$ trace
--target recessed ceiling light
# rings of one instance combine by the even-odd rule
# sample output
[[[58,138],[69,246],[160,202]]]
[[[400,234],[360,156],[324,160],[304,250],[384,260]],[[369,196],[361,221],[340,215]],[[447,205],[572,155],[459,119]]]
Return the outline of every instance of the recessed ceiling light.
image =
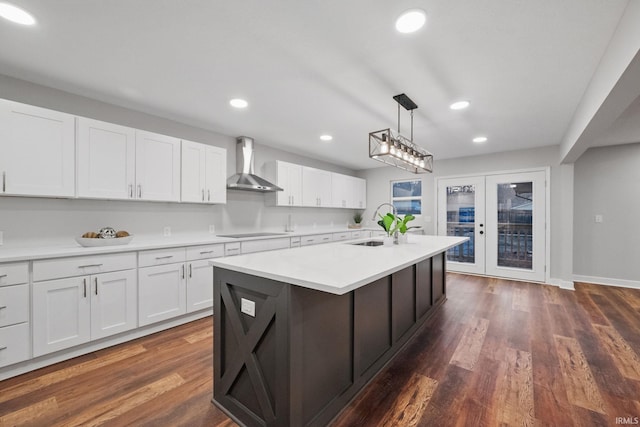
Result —
[[[426,15],[424,11],[420,9],[411,9],[406,11],[397,19],[395,24],[396,30],[402,33],[411,33],[416,31],[420,29],[425,24],[426,20]]]
[[[34,17],[30,14],[24,10],[11,4],[7,3],[0,3],[0,16],[10,21],[23,25],[34,25],[36,21]]]
[[[459,101],[455,102],[450,105],[450,109],[455,110],[460,110],[469,107],[470,103],[469,101],[463,100],[464,101]]]
[[[229,104],[235,108],[242,109],[247,107],[248,106],[248,102],[246,100],[238,98],[234,99],[229,100]]]
[[[320,138],[322,141],[330,141],[334,138],[330,135],[326,134],[323,135],[321,135]]]
[[[479,136],[472,139],[474,140],[471,140],[475,143],[483,143],[487,141],[488,139],[487,137],[483,136]]]

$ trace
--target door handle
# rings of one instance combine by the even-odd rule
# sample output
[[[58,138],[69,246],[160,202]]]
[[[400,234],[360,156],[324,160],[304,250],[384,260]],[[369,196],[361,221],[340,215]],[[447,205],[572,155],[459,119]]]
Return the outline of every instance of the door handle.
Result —
[[[202,201],[206,200],[205,199],[204,190],[203,188],[201,192],[202,194]]]
[[[142,193],[141,184],[138,184],[138,198],[142,198]]]
[[[210,191],[208,188],[207,193],[207,201],[210,201],[211,197],[210,199]]]
[[[129,197],[132,198],[133,198],[133,184],[129,184]]]
[[[478,233],[482,235],[483,233],[484,235],[484,230],[483,232],[482,230]]]
[[[480,227],[483,227],[483,224],[479,224]]]
[[[192,278],[192,264],[189,264],[189,278]]]
[[[83,289],[84,287],[83,293],[83,297],[86,298],[87,296],[87,282],[85,277],[83,280]]]
[[[95,295],[98,295],[98,281],[97,277],[94,278],[95,288]]]
[[[3,177],[2,190],[3,193],[6,192],[6,173],[7,172],[3,171],[2,176]]]
[[[183,263],[182,268],[182,279],[186,278],[185,277],[185,267]]]

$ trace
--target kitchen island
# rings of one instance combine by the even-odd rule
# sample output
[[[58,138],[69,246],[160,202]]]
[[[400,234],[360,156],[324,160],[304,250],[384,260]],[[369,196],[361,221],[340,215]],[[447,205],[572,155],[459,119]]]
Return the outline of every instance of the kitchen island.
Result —
[[[362,241],[346,242],[245,255],[212,260],[214,268],[214,403],[240,423],[249,426],[325,426],[383,367],[446,298],[445,251],[464,242],[467,238],[415,235],[405,244],[389,246],[356,245]]]

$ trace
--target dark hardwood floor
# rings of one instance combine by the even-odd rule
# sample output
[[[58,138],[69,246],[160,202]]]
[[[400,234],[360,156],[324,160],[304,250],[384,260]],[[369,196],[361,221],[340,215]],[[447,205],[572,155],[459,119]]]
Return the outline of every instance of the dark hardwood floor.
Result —
[[[373,380],[334,422],[332,426],[505,426],[520,425],[553,426],[586,426],[635,424],[640,416],[640,290],[577,284],[575,292],[560,290],[554,287],[504,280],[449,274],[447,284],[448,300],[389,365]],[[212,319],[208,318],[0,382],[0,426],[85,426],[100,425],[133,426],[229,426],[236,425],[211,404],[212,388]]]

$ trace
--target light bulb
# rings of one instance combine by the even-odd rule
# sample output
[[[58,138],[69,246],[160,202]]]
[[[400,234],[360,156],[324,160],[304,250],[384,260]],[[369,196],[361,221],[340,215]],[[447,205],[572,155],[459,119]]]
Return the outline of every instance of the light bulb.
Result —
[[[381,153],[383,154],[387,154],[389,151],[389,145],[387,143],[383,143],[381,146]]]

